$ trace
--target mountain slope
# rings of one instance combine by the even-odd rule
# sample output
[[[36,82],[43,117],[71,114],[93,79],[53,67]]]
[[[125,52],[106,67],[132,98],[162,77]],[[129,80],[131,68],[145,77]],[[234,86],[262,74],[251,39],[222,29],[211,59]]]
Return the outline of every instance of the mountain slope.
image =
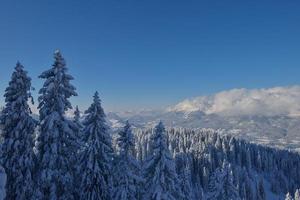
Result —
[[[224,133],[228,133],[237,137],[245,139],[251,142],[270,145],[274,147],[289,148],[295,150],[300,150],[300,86],[294,86],[290,87],[279,87],[267,89],[254,90],[240,89],[236,89],[225,91],[209,96],[203,96],[183,101],[175,105],[160,111],[150,111],[109,113],[108,117],[115,129],[122,126],[127,119],[136,127],[140,128],[145,127],[151,127],[161,119],[167,126],[172,127],[199,128],[204,128],[221,129]]]

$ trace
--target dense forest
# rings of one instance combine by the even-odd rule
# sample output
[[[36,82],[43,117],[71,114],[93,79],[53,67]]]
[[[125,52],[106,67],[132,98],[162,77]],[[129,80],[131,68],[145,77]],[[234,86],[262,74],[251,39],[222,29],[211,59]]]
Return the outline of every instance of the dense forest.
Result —
[[[45,81],[40,91],[38,100],[39,120],[34,119],[28,102],[33,99],[31,93],[31,79],[21,63],[17,64],[5,91],[5,104],[1,112],[0,122],[1,130],[1,164],[5,170],[0,169],[1,179],[0,186],[5,187],[0,193],[6,200],[57,200],[70,200],[74,199],[91,200],[172,200],[243,200],[291,199],[300,200],[299,194],[300,182],[300,157],[298,153],[266,147],[246,142],[227,135],[223,135],[212,129],[191,129],[164,127],[163,122],[159,122],[153,129],[139,129],[131,128],[130,121],[120,130],[113,132],[108,125],[98,92],[94,94],[91,104],[82,117],[78,107],[74,108],[74,118],[66,117],[66,112],[73,109],[70,98],[77,95],[76,89],[70,82],[74,79],[68,72],[65,61],[60,52],[56,51],[54,55],[54,63],[49,70],[44,71],[39,77]]]

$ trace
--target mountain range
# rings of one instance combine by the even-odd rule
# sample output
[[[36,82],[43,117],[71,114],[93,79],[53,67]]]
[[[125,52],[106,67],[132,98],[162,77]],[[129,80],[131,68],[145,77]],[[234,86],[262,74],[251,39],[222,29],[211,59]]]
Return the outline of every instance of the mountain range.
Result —
[[[217,130],[224,134],[229,134],[255,143],[268,145],[273,147],[286,148],[293,150],[300,151],[300,86],[291,86],[289,87],[277,87],[265,89],[235,89],[224,91],[208,96],[201,96],[185,100],[177,104],[163,109],[157,110],[128,111],[124,112],[109,112],[107,116],[111,126],[115,129],[122,127],[127,119],[137,128],[152,127],[160,120],[170,127],[195,128],[209,128]]]

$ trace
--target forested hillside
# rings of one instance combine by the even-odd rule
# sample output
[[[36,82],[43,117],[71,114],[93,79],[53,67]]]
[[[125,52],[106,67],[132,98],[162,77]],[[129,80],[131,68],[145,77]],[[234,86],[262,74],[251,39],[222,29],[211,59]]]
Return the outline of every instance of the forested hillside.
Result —
[[[297,153],[293,153],[285,150],[279,150],[249,143],[242,140],[237,140],[233,137],[227,136],[222,136],[215,131],[208,129],[195,129],[171,128],[167,130],[168,146],[176,162],[176,169],[178,174],[181,179],[183,191],[187,194],[191,193],[198,199],[203,196],[209,199],[238,199],[237,196],[241,199],[283,199],[285,194],[288,192],[294,193],[300,185],[300,157]],[[137,158],[141,160],[145,159],[151,151],[151,139],[152,129],[146,130],[136,130],[137,146]]]

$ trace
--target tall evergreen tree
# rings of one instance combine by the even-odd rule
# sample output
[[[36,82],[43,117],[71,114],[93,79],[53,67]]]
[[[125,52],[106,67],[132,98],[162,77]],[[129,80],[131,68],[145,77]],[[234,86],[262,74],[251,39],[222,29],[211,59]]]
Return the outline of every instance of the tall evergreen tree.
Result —
[[[85,111],[86,116],[84,122],[83,121],[84,128],[83,132],[84,136],[84,142],[87,144],[82,153],[80,161],[81,182],[80,187],[80,199],[85,200],[107,200],[111,199],[112,183],[111,177],[112,173],[111,174],[112,153],[113,153],[111,141],[111,137],[108,131],[108,127],[106,123],[104,110],[101,106],[101,102],[97,91],[94,96],[93,102],[86,112]]]
[[[71,140],[72,142],[68,147],[70,154],[69,160],[70,168],[72,171],[73,180],[74,184],[73,185],[78,188],[80,185],[80,173],[81,173],[79,168],[80,156],[85,146],[85,145],[83,141],[83,137],[82,132],[83,126],[80,119],[81,118],[80,113],[78,106],[77,105],[74,112],[74,116],[72,121],[71,128],[74,134],[73,135],[74,138]],[[73,194],[75,197],[75,199],[78,199],[80,195],[78,190],[73,190]]]
[[[60,52],[56,51],[54,54],[54,63],[50,69],[42,73],[39,78],[45,79],[44,86],[39,90],[40,97],[39,97],[40,131],[37,140],[37,153],[39,172],[39,181],[38,179],[39,192],[36,198],[41,199],[49,199],[54,200],[58,199],[62,200],[67,199],[73,199],[73,182],[72,171],[70,168],[70,155],[69,146],[74,143],[74,133],[72,129],[72,122],[65,117],[65,111],[72,108],[69,98],[76,95],[75,87],[69,83],[74,78],[67,73],[67,69],[65,61]]]
[[[258,181],[257,190],[257,195],[256,199],[259,200],[266,200],[266,196],[265,192],[263,179],[260,179],[259,183]]]
[[[0,200],[4,200],[6,193],[5,189],[6,181],[7,178],[6,175],[4,168],[1,166],[0,167]]]
[[[80,110],[79,109],[77,105],[74,112],[74,116],[73,121],[75,124],[77,128],[77,132],[78,132],[77,134],[79,138],[80,136],[80,140],[83,140],[82,136],[81,131],[83,127],[83,126],[80,120],[81,118]]]
[[[152,148],[151,146],[152,154],[148,158],[145,163],[144,168],[144,175],[145,183],[143,199],[148,200],[175,200],[182,199],[183,195],[180,189],[179,183],[175,169],[175,164],[173,159],[168,148],[167,143],[164,126],[161,121],[155,128],[154,132],[151,138],[152,142]]]
[[[181,170],[179,176],[181,188],[183,195],[183,199],[186,200],[195,200],[195,195],[193,190],[193,186],[191,182],[192,177],[191,176],[191,171],[189,167],[190,166],[187,166]]]
[[[223,165],[222,169],[219,168],[215,171],[210,180],[209,187],[209,192],[208,199],[211,200],[229,200],[227,199],[234,200],[240,200],[240,197],[237,189],[234,185],[233,180],[233,176],[231,168],[229,164],[225,162]]]
[[[72,128],[74,134],[73,135],[74,138],[72,138],[74,142],[73,143],[69,148],[71,153],[72,153],[71,164],[74,165],[75,165],[78,159],[78,154],[79,152],[82,148],[84,146],[82,130],[83,129],[83,125],[80,120],[81,116],[80,117],[80,112],[78,106],[76,106],[74,113]]]
[[[83,147],[83,141],[82,130],[83,126],[80,120],[80,112],[78,106],[76,106],[74,113],[74,117],[70,126],[72,130],[72,134],[70,138],[69,136],[69,143],[68,150],[70,154],[70,157],[69,157],[71,168],[75,169],[78,162],[79,157],[79,153]]]
[[[12,75],[9,85],[6,89],[4,95],[6,104],[1,116],[0,122],[3,128],[2,136],[3,140],[1,160],[7,174],[6,195],[6,199],[23,199],[21,200],[31,199],[32,195],[33,195],[34,185],[33,177],[34,163],[35,158],[33,150],[34,145],[33,136],[36,122],[30,115],[31,111],[27,101],[32,98],[30,93],[31,87],[31,78],[29,78],[23,66],[18,62]]]
[[[289,193],[287,193],[285,199],[286,200],[293,200],[293,198],[291,194]]]
[[[140,196],[140,190],[142,189],[141,185],[142,181],[140,172],[141,172],[140,166],[134,156],[135,154],[135,142],[133,134],[131,130],[130,125],[127,120],[125,127],[118,133],[119,137],[117,139],[117,144],[119,149],[119,153],[116,157],[114,172],[114,183],[115,183],[113,195],[113,199],[118,200],[138,200]]]
[[[300,200],[300,190],[298,188],[295,193],[294,198],[296,200]]]

